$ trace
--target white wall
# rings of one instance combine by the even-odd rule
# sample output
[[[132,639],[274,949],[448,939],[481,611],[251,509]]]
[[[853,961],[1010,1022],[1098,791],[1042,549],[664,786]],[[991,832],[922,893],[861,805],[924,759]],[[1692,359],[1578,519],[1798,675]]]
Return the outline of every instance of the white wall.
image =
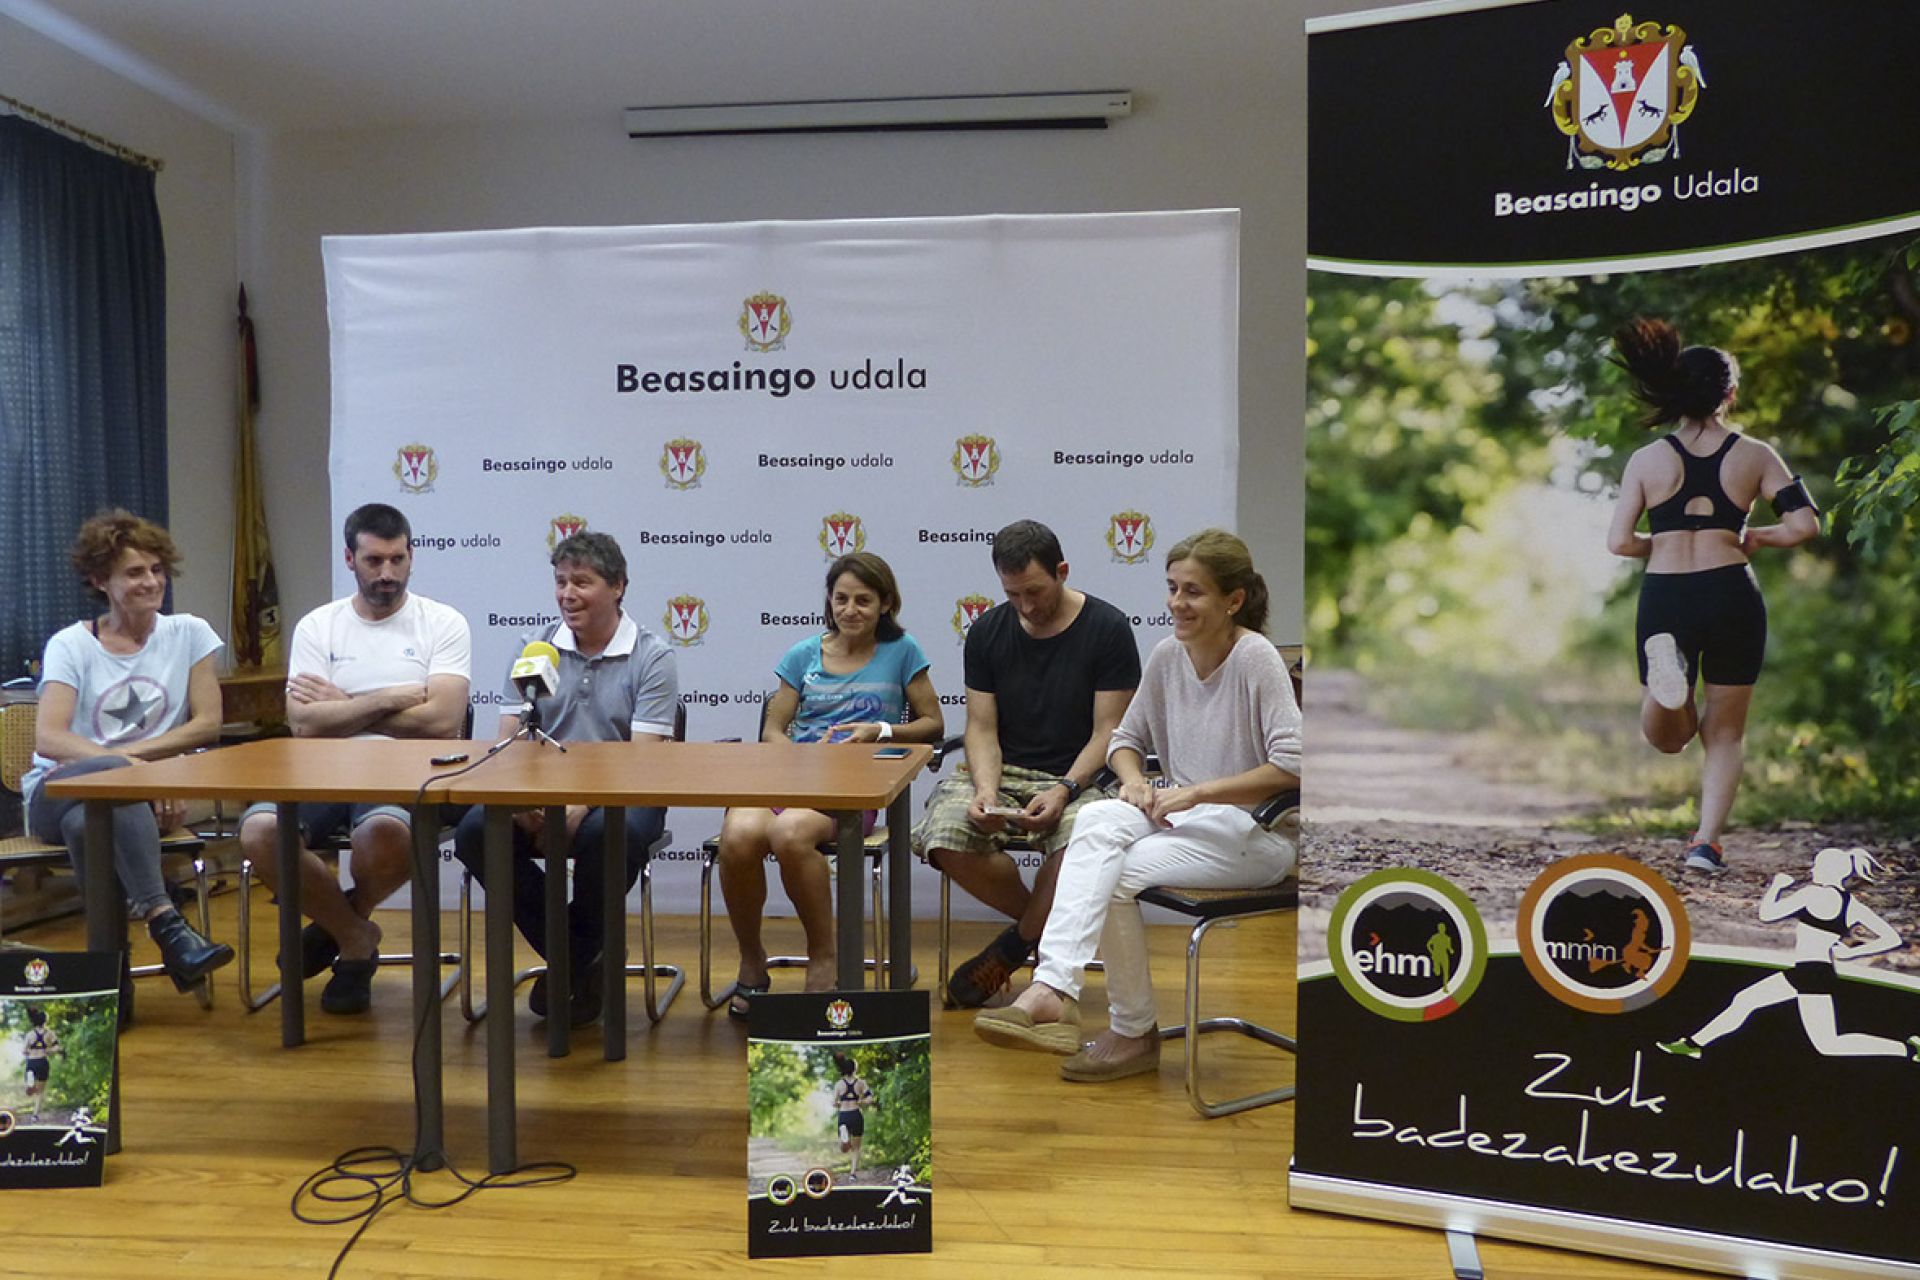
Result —
[[[1110,26],[1090,34],[1114,80],[1137,90],[1138,114],[1101,133],[894,135],[629,142],[612,103],[603,119],[558,123],[237,138],[9,19],[0,16],[0,89],[167,162],[158,187],[169,258],[170,519],[189,561],[177,602],[225,627],[231,516],[233,284],[247,283],[262,345],[261,461],[284,606],[290,620],[327,598],[335,532],[328,527],[326,316],[318,244],[323,234],[798,218],[1235,207],[1242,209],[1241,456],[1238,520],[1273,588],[1275,638],[1301,636],[1302,440],[1307,15],[1366,7],[1370,0],[1212,0],[1193,7],[1117,8]]]
[[[1280,4],[1233,4],[1206,20],[1159,24],[1187,45],[1140,38],[1138,64],[1117,66],[1113,78],[1140,93],[1139,112],[1106,132],[823,136],[630,142],[611,103],[604,119],[559,125],[282,135],[259,154],[258,261],[244,269],[262,332],[266,490],[284,606],[294,615],[326,599],[335,544],[322,485],[327,466],[327,331],[319,243],[323,235],[555,225],[610,225],[801,218],[1172,209],[1231,206],[1242,209],[1241,347],[1242,481],[1238,521],[1273,589],[1275,638],[1299,638],[1302,522],[1302,336],[1304,225],[1304,42],[1297,8]],[[1259,76],[1223,77],[1205,51],[1235,40],[1256,40],[1282,55]]]
[[[235,245],[236,208],[232,141],[230,135],[8,18],[0,17],[0,92],[165,163],[156,184],[167,257],[167,306],[170,527],[185,554],[185,572],[175,589],[176,608],[203,616],[224,636],[227,632],[229,553],[232,519]]]

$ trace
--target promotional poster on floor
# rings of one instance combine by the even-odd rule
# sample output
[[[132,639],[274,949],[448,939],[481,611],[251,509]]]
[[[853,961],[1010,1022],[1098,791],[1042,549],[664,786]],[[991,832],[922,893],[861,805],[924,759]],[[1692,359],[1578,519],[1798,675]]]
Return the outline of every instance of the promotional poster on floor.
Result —
[[[1300,1065],[1292,1203],[1747,1274],[1920,1276],[1920,606],[1913,534],[1920,493],[1920,170],[1888,145],[1890,121],[1920,121],[1920,80],[1902,65],[1920,30],[1914,6],[1705,2],[1646,9],[1555,1],[1352,14],[1311,24],[1307,588],[1310,750],[1301,879]]]
[[[932,1248],[933,1187],[929,1007],[926,992],[848,992],[757,995],[751,1003],[748,1049],[748,1232],[750,1257],[926,1252]]]
[[[11,949],[0,952],[0,1188],[101,1186],[105,1146],[116,1057],[119,963],[116,955]]]

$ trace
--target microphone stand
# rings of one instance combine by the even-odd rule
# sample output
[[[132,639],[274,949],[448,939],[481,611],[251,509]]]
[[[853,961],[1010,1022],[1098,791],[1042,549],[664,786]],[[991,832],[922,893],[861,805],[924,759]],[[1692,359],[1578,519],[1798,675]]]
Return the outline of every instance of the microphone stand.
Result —
[[[523,739],[537,743],[544,743],[564,754],[567,750],[566,746],[546,733],[542,727],[540,712],[536,701],[529,699],[523,704],[520,713],[520,727],[513,733],[493,744],[482,758],[489,758],[515,741]]]

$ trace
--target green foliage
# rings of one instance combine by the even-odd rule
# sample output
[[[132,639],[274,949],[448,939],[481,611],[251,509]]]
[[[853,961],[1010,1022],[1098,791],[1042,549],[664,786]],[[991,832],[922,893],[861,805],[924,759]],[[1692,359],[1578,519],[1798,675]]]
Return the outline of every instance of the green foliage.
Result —
[[[1914,547],[1920,484],[1920,242],[1903,235],[1772,257],[1682,269],[1453,288],[1323,275],[1310,283],[1308,432],[1308,632],[1318,660],[1356,667],[1403,690],[1419,684],[1426,714],[1527,731],[1526,689],[1543,681],[1607,683],[1631,657],[1635,572],[1619,572],[1588,609],[1570,607],[1554,552],[1524,546],[1502,523],[1531,487],[1611,499],[1629,454],[1652,439],[1623,372],[1610,363],[1612,330],[1636,314],[1671,318],[1688,342],[1726,347],[1743,365],[1733,420],[1776,447],[1828,515],[1825,536],[1789,552],[1762,552],[1754,559],[1771,615],[1768,657],[1748,734],[1749,772],[1735,819],[1870,817],[1920,821],[1920,595]]]
[[[821,1102],[840,1075],[832,1056],[837,1051],[848,1054],[875,1097],[875,1105],[865,1111],[862,1167],[910,1164],[923,1185],[931,1176],[931,1079],[928,1041],[908,1039],[843,1047],[757,1043],[749,1044],[749,1103],[752,1133],[797,1145],[817,1143],[823,1138]]]
[[[105,1124],[108,1118],[116,1027],[115,1001],[107,997],[55,997],[30,1001],[18,999],[0,1001],[0,1037],[22,1043],[31,1027],[27,1011],[31,1002],[47,1014],[48,1029],[58,1041],[58,1051],[52,1055],[50,1074],[43,1105],[47,1109],[71,1110],[86,1105],[97,1123]]]

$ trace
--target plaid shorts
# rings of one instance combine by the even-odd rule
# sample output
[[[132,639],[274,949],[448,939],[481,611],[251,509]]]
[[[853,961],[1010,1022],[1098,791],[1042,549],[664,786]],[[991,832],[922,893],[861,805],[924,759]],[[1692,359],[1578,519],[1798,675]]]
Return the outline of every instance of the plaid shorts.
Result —
[[[1010,828],[1000,833],[987,833],[974,826],[967,816],[975,788],[964,762],[951,775],[939,782],[929,797],[923,816],[910,837],[914,852],[924,860],[930,848],[970,852],[988,852],[1002,849],[1010,841],[1020,841],[1049,854],[1066,847],[1076,814],[1086,803],[1103,798],[1103,792],[1089,786],[1069,804],[1053,831],[1030,836]],[[1018,766],[1004,765],[998,794],[1005,805],[1024,807],[1039,792],[1060,782],[1060,776]]]

